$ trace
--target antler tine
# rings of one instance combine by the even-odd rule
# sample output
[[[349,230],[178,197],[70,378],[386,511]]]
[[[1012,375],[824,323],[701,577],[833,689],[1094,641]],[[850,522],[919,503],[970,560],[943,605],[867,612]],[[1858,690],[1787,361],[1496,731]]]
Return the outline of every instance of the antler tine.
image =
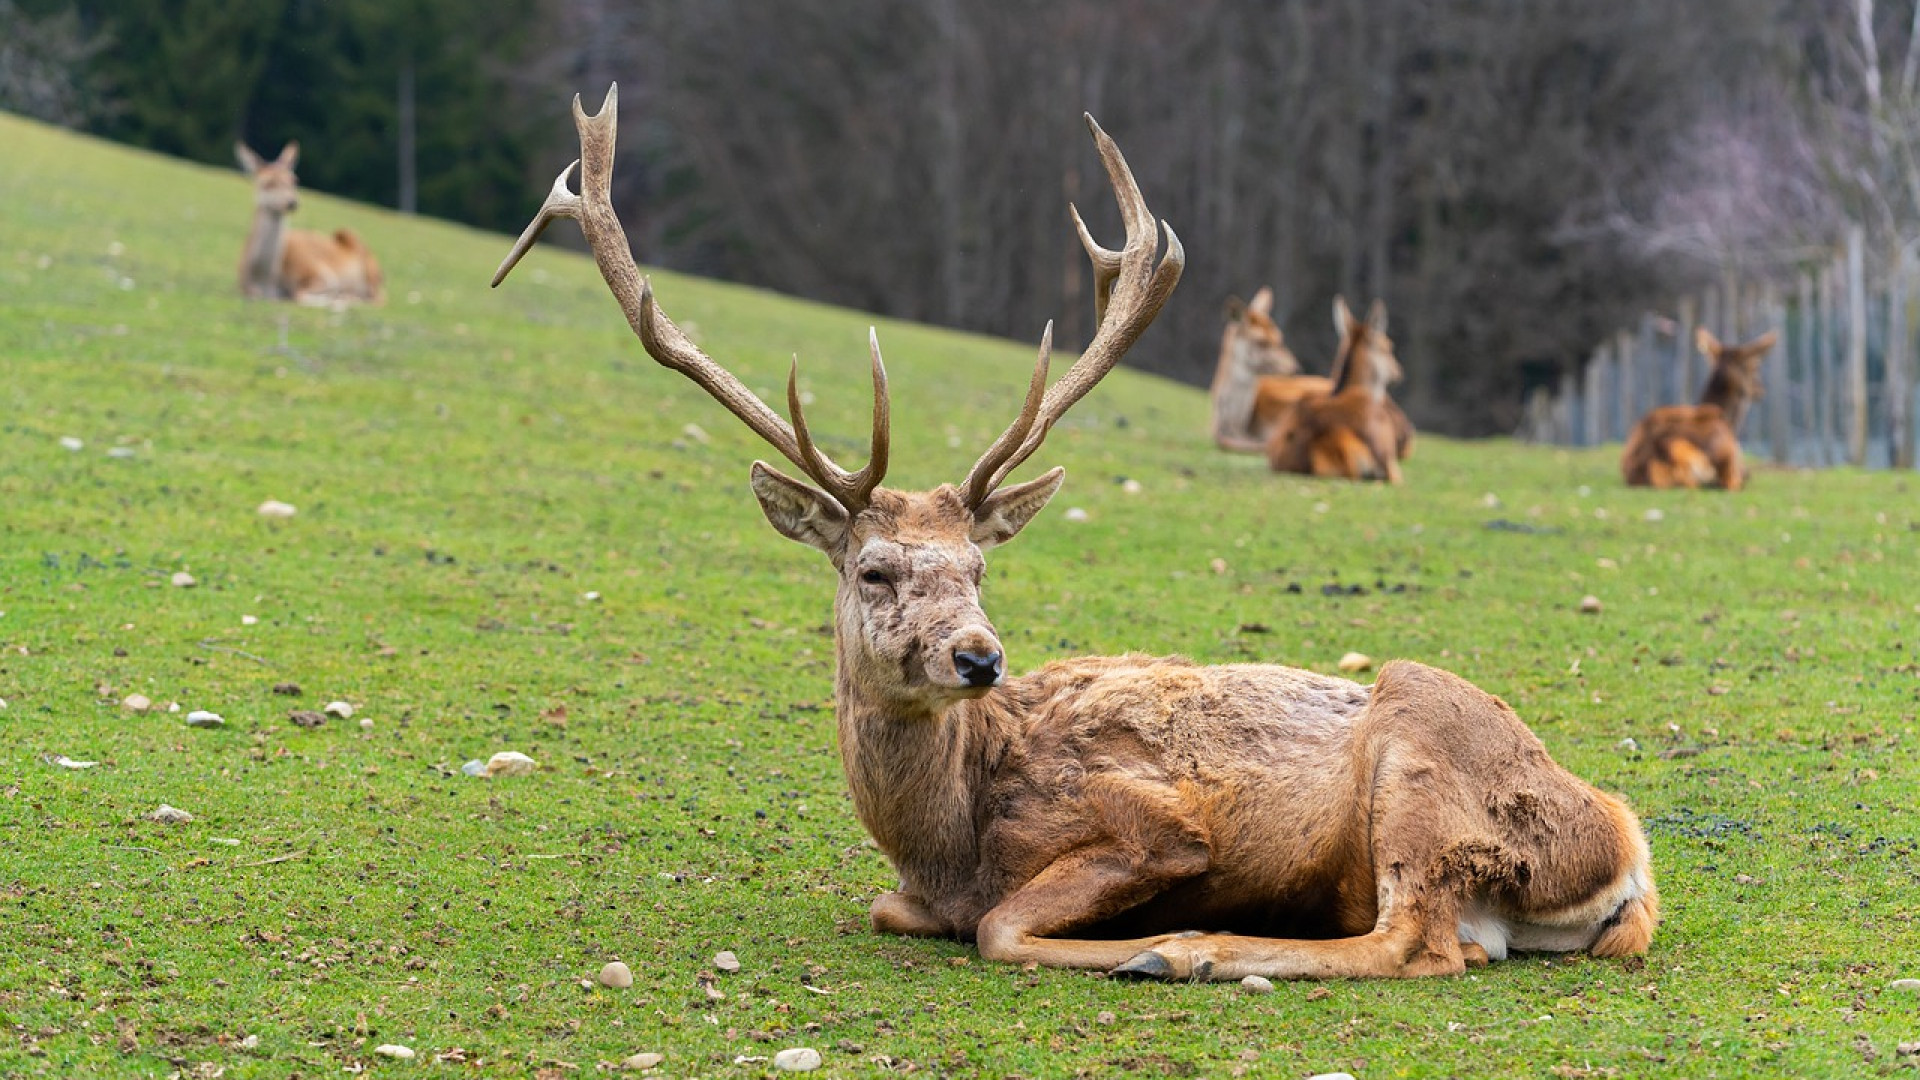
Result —
[[[536,218],[522,235],[492,280],[497,287],[555,217],[577,218],[603,278],[644,348],[658,363],[690,379],[802,471],[819,482],[852,513],[862,509],[885,469],[885,438],[877,433],[875,459],[848,483],[830,482],[822,477],[848,477],[815,448],[803,453],[796,431],[730,373],[705,354],[667,317],[654,299],[650,281],[639,274],[627,238],[611,203],[611,181],[617,135],[618,83],[611,84],[599,112],[588,115],[578,95],[573,100],[573,114],[582,149],[581,159],[561,174]],[[577,166],[581,170],[580,195],[569,192],[566,182]],[[886,405],[883,399],[875,405],[877,429],[884,424]],[[884,375],[876,374],[876,392],[884,399]]]
[[[1023,414],[1013,425],[1025,431],[1013,438],[1013,427],[977,465],[965,484],[970,504],[977,508],[1003,478],[1036,450],[1055,422],[1103,378],[1118,362],[1164,306],[1184,270],[1184,249],[1170,225],[1155,221],[1120,150],[1088,113],[1084,118],[1094,138],[1121,211],[1127,238],[1124,249],[1116,253],[1095,242],[1076,209],[1070,207],[1075,225],[1094,270],[1097,329],[1094,338],[1065,375],[1046,392],[1034,417]],[[985,468],[1004,442],[1014,446],[1009,456]],[[1160,233],[1164,233],[1164,251],[1156,265],[1153,259],[1160,246]]]
[[[1053,322],[1049,320],[1044,330],[1035,367],[1021,412],[1014,421],[977,461],[964,484],[964,499],[967,506],[977,509],[1000,483],[1013,466],[1008,464],[1013,454],[1024,442],[1038,417],[1046,388],[1050,357]]]
[[[873,490],[877,487],[887,468],[890,444],[890,411],[886,377],[874,327],[870,327],[869,337],[874,387],[874,405],[868,465],[851,474],[826,457],[814,442],[805,419],[797,383],[798,358],[791,364],[788,385],[788,400],[793,430],[799,450],[805,460],[799,463],[807,475],[844,506],[856,510],[867,505]]]

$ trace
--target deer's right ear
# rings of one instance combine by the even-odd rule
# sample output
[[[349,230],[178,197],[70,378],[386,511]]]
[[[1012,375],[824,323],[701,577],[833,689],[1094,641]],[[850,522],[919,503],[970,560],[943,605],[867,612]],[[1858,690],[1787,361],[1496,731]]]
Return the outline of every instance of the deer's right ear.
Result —
[[[299,157],[300,147],[297,140],[287,142],[276,160],[276,164],[289,169],[295,168]]]
[[[1353,314],[1343,296],[1336,295],[1333,304],[1333,319],[1338,340],[1344,342],[1349,335],[1354,321]]]
[[[1721,343],[1714,333],[1705,326],[1696,327],[1695,344],[1699,352],[1711,358],[1716,357],[1721,348]]]
[[[1255,294],[1248,306],[1254,311],[1264,316],[1270,316],[1274,299],[1274,293],[1270,286],[1263,286]]]
[[[970,538],[982,551],[1009,541],[1031,521],[1055,494],[1064,480],[1064,469],[1057,466],[1038,478],[1015,486],[999,489],[986,499],[975,513]]]
[[[242,142],[236,141],[234,148],[236,159],[243,171],[249,175],[253,175],[261,168],[263,161],[258,155]]]
[[[751,469],[751,485],[767,519],[778,532],[788,538],[817,548],[838,563],[849,523],[845,508],[825,493],[782,474],[761,461],[755,461]]]

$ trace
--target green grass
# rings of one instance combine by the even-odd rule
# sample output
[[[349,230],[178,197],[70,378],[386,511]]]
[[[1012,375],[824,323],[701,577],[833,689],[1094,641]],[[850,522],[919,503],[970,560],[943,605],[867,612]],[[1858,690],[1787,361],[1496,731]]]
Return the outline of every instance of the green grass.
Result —
[[[0,901],[0,1075],[327,1077],[363,1063],[377,1074],[586,1075],[640,1050],[666,1053],[662,1076],[757,1076],[783,1046],[819,1047],[829,1074],[1306,1076],[1860,1076],[1909,1069],[1896,1044],[1920,1038],[1920,997],[1886,988],[1920,972],[1914,712],[1920,707],[1920,503],[1906,474],[1765,472],[1739,497],[1622,490],[1611,454],[1423,439],[1399,491],[1284,478],[1208,447],[1200,393],[1117,373],[1056,431],[1032,468],[1066,464],[1069,487],[1015,545],[995,553],[987,600],[1018,670],[1064,655],[1135,649],[1329,669],[1349,649],[1446,665],[1513,702],[1564,765],[1635,804],[1648,826],[1668,917],[1644,963],[1527,956],[1454,980],[1286,985],[1255,999],[1230,986],[1147,985],[985,963],[961,945],[879,937],[864,928],[866,903],[893,880],[852,817],[832,744],[828,565],[765,527],[745,482],[761,446],[697,391],[644,357],[585,259],[543,249],[499,292],[484,287],[508,240],[309,196],[304,225],[358,227],[388,267],[391,305],[341,314],[240,301],[232,275],[248,212],[244,179],[0,120]],[[830,451],[857,460],[865,424],[864,316],[658,273],[662,303],[751,385],[775,391],[796,350]],[[955,480],[1016,409],[1032,346],[883,324],[896,396],[896,487]],[[538,775],[489,782],[460,775],[460,763],[506,748],[540,759]],[[222,731],[118,707],[130,693],[224,714]],[[304,730],[287,715],[338,697],[369,718]],[[635,969],[626,992],[582,985],[614,957]],[[742,959],[711,1001],[701,983],[720,948]],[[143,819],[163,801],[197,818],[170,828]],[[389,1041],[418,1050],[412,1065],[370,1056]],[[255,515],[268,497],[300,507],[287,522]],[[101,763],[82,772],[49,764],[55,754]],[[429,1064],[460,1047],[467,1066]]]

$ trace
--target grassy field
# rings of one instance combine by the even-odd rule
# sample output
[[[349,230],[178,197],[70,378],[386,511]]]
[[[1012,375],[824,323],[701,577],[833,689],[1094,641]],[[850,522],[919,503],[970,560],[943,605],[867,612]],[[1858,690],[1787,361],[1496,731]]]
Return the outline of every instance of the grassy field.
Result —
[[[1200,393],[1120,372],[1065,421],[1025,473],[1064,463],[1069,487],[1016,544],[994,554],[987,598],[1017,671],[1065,655],[1133,649],[1330,669],[1346,650],[1444,664],[1513,702],[1564,765],[1635,804],[1648,828],[1668,917],[1644,962],[1525,956],[1458,979],[1289,986],[1255,998],[1230,985],[1155,985],[984,963],[966,946],[872,936],[865,905],[893,880],[851,815],[832,742],[828,565],[765,527],[745,481],[760,444],[698,392],[645,358],[585,259],[542,250],[496,293],[484,287],[508,240],[310,196],[298,215],[307,227],[356,226],[386,262],[390,306],[341,314],[240,301],[233,270],[249,210],[245,180],[0,120],[0,1026],[0,1076],[277,1077],[374,1073],[587,1076],[640,1051],[665,1054],[658,1076],[754,1076],[785,1046],[817,1047],[827,1075],[1220,1076],[1866,1076],[1913,1069],[1920,996],[1888,985],[1920,974],[1916,713],[1920,706],[1920,500],[1906,474],[1760,472],[1746,495],[1660,494],[1621,488],[1612,454],[1423,439],[1398,491],[1283,478],[1209,448]],[[857,460],[865,426],[864,316],[659,273],[662,303],[751,385],[775,391],[795,350],[829,451]],[[894,388],[896,487],[955,480],[1016,409],[1032,347],[883,323]],[[541,761],[533,776],[474,780],[460,765],[507,749]],[[289,717],[337,698],[358,712],[308,728]],[[612,958],[632,965],[634,987],[608,991],[590,980]],[[189,825],[146,820],[161,802],[192,812]],[[222,713],[224,729],[187,728],[193,709]],[[298,506],[291,520],[257,515],[267,498]],[[389,1042],[416,1050],[413,1063],[374,1057]]]

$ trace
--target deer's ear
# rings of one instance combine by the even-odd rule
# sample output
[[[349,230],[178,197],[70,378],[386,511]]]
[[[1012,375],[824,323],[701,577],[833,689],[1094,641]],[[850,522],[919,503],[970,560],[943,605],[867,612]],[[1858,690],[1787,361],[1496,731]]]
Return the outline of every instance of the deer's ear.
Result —
[[[755,461],[751,469],[751,485],[765,515],[774,528],[785,537],[815,547],[839,564],[849,522],[845,509],[825,493],[782,474],[761,461]]]
[[[1343,296],[1336,295],[1333,304],[1333,319],[1337,337],[1343,343],[1349,335],[1354,319],[1353,315]]]
[[[1273,290],[1268,286],[1263,286],[1255,294],[1249,305],[1250,309],[1264,316],[1270,316],[1274,299]]]
[[[299,156],[300,148],[299,144],[297,140],[287,142],[275,163],[288,169],[293,169],[296,165]]]
[[[1762,356],[1773,348],[1778,339],[1778,330],[1770,330],[1765,333],[1744,344],[1741,348],[1742,352],[1756,356]]]
[[[1696,327],[1695,342],[1697,350],[1710,358],[1716,357],[1721,348],[1721,343],[1711,330],[1704,326]]]
[[[263,161],[258,155],[242,142],[236,141],[234,148],[236,160],[245,173],[252,176],[261,168]]]
[[[981,549],[988,549],[1009,541],[1031,521],[1055,494],[1064,480],[1064,468],[1055,467],[1036,479],[994,492],[975,513],[970,538]]]

